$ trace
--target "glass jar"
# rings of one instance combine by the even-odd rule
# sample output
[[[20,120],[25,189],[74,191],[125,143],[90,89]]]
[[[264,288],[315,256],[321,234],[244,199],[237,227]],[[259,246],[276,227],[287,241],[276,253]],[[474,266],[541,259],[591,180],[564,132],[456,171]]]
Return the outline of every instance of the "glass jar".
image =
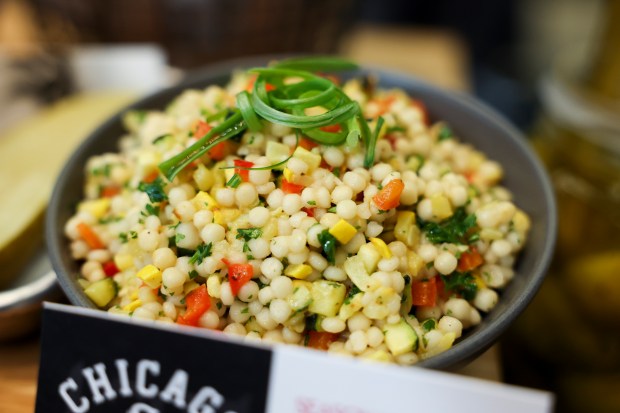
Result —
[[[558,412],[620,412],[620,101],[593,91],[574,69],[575,65],[565,59],[560,61],[541,83],[541,95],[544,111],[532,137],[532,142],[546,165],[556,191],[559,219],[559,230],[554,260],[541,290],[524,314],[519,318],[503,343],[503,358],[507,382],[549,389],[556,393]]]

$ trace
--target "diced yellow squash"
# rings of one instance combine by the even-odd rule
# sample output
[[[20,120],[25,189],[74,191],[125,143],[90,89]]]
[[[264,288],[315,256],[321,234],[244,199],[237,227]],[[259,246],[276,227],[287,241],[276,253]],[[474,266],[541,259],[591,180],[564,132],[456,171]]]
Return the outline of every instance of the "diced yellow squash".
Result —
[[[381,258],[381,255],[374,245],[370,243],[362,245],[358,251],[357,256],[363,260],[366,270],[369,274],[373,273],[377,269],[377,265]]]
[[[377,362],[389,363],[392,359],[392,358],[389,353],[384,350],[381,350],[381,349],[374,352],[369,355],[364,357],[364,360],[367,360]]]
[[[362,291],[369,291],[371,287],[371,279],[364,262],[362,258],[357,255],[348,258],[345,260],[344,267],[345,272],[351,281]]]
[[[522,234],[526,233],[529,229],[531,224],[530,219],[523,211],[517,209],[513,217],[512,221],[515,229],[518,233]]]
[[[407,268],[411,277],[415,279],[424,266],[425,264],[424,260],[420,256],[414,252],[409,249],[406,254],[407,260]]]
[[[210,297],[216,298],[220,298],[221,296],[221,281],[218,275],[213,274],[208,277],[206,283],[208,293]]]
[[[448,198],[444,195],[440,194],[437,194],[430,197],[431,203],[433,216],[440,221],[450,217],[453,214],[452,207]]]
[[[361,292],[353,296],[353,297],[345,299],[345,300],[338,313],[338,317],[344,321],[345,321],[352,317],[356,313],[361,310],[363,306],[362,301],[365,294]]]
[[[114,255],[114,262],[117,268],[121,271],[127,270],[128,269],[134,267],[134,265],[133,256],[130,254],[122,253],[118,253]]]
[[[97,219],[102,218],[109,209],[111,202],[109,198],[100,198],[100,199],[84,201],[78,205],[78,212],[87,212]]]
[[[487,287],[486,283],[485,282],[482,277],[478,274],[474,274],[473,277],[478,289],[479,290],[480,290]]]
[[[284,168],[283,172],[283,176],[285,180],[289,182],[293,182],[295,178],[295,177],[292,171],[288,168]]]
[[[157,288],[161,286],[162,282],[162,274],[160,270],[156,266],[149,264],[141,269],[136,275],[139,278],[147,285],[151,288]]]
[[[333,227],[329,229],[329,233],[335,237],[341,244],[346,244],[354,237],[357,232],[356,228],[343,219],[340,219]]]
[[[417,226],[415,213],[411,211],[400,211],[397,215],[397,220],[394,229],[394,235],[396,239],[404,243],[409,247],[414,247],[419,244],[420,234],[420,230]]]
[[[378,238],[370,238],[370,242],[374,245],[383,258],[388,259],[392,258],[392,253],[388,246],[387,245],[382,239]]]
[[[133,291],[130,297],[131,300],[134,301],[132,300],[137,300],[139,296],[138,294],[138,290],[137,289]]]
[[[196,195],[191,201],[197,211],[203,209],[212,210],[219,206],[213,197],[204,191],[199,191]]]
[[[122,310],[128,312],[132,312],[138,308],[142,306],[142,301],[138,299],[136,299],[123,307]]]
[[[290,154],[290,149],[287,145],[274,141],[268,141],[266,145],[266,150],[265,155],[270,163],[270,164],[274,164],[282,162],[288,158]],[[275,169],[281,169],[284,167],[282,166]]]
[[[225,223],[222,212],[220,210],[216,210],[212,212],[214,216],[213,219],[214,223],[221,225],[224,225]]]
[[[292,156],[303,161],[308,165],[308,172],[310,173],[320,166],[321,160],[321,156],[306,149],[301,146],[297,146]]]
[[[241,214],[240,210],[233,208],[225,208],[214,211],[214,222],[220,225],[226,226],[228,224],[236,220]]]
[[[195,289],[199,287],[199,284],[194,281],[190,280],[183,285],[183,290],[185,295],[186,295]]]
[[[312,283],[312,301],[309,306],[309,311],[316,314],[323,315],[327,317],[335,316],[338,312],[344,300],[346,293],[346,288],[343,284],[336,282],[324,280],[319,280]]]
[[[116,296],[117,292],[117,286],[112,278],[105,278],[89,285],[84,291],[87,296],[99,307],[104,307],[110,303]]]
[[[486,241],[502,239],[505,235],[500,231],[496,229],[492,228],[482,228],[479,234],[481,239]]]
[[[312,272],[312,266],[305,264],[290,264],[285,270],[284,274],[290,277],[303,280],[309,276]]]

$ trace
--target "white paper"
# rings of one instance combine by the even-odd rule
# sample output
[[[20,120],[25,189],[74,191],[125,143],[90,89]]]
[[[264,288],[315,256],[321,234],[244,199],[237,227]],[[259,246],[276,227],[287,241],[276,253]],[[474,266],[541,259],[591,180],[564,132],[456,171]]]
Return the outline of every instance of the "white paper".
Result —
[[[418,412],[438,413],[443,412],[474,413],[540,413],[552,411],[553,397],[550,393],[414,367],[402,367],[371,363],[280,346],[274,350],[267,406],[267,413],[383,413]]]

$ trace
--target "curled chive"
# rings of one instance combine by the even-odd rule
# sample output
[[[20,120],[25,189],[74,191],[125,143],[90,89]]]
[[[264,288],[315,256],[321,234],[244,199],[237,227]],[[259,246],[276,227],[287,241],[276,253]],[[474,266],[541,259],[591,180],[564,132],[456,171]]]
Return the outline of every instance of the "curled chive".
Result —
[[[340,58],[325,56],[316,56],[318,57],[302,58],[291,58],[279,61],[271,67],[277,68],[294,69],[315,72],[323,72],[338,71],[355,70],[359,68],[358,65],[348,60]]]
[[[248,127],[252,131],[257,132],[261,130],[263,126],[256,114],[250,102],[249,92],[243,91],[236,95],[236,103],[239,110]]]
[[[236,173],[229,179],[225,186],[233,188],[237,188],[240,184],[242,181],[242,179],[240,175]]]
[[[377,123],[374,132],[370,135],[370,139],[368,143],[365,157],[364,164],[365,168],[369,168],[373,166],[374,162],[376,145],[380,131],[384,123],[384,119],[380,116],[377,120]]]

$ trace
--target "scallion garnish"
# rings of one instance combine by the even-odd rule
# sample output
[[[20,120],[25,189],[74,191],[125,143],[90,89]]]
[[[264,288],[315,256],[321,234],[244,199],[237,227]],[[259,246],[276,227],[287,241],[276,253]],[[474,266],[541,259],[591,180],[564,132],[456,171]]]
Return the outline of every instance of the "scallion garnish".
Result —
[[[374,161],[375,144],[383,122],[380,118],[373,134],[370,129],[358,103],[352,100],[329,79],[317,75],[312,72],[330,72],[358,69],[357,65],[344,59],[329,57],[285,59],[266,68],[255,68],[248,71],[257,75],[252,92],[243,91],[236,96],[236,107],[228,117],[193,144],[177,155],[161,163],[158,167],[168,180],[173,180],[176,175],[188,165],[218,144],[237,136],[245,130],[259,131],[263,127],[261,119],[293,128],[296,133],[300,132],[315,142],[325,145],[343,145],[346,141],[349,146],[355,145],[361,140],[366,149],[365,164],[369,168]],[[307,115],[305,109],[322,106],[327,112],[317,115]],[[288,159],[273,166],[245,169],[271,169],[285,163]],[[285,81],[292,78],[302,79],[296,83],[290,84]],[[221,118],[223,111],[210,116]],[[234,183],[233,178],[227,185]],[[335,124],[339,126],[333,132]]]
[[[242,179],[240,175],[235,173],[226,184],[227,187],[236,188],[239,186],[242,181]]]

